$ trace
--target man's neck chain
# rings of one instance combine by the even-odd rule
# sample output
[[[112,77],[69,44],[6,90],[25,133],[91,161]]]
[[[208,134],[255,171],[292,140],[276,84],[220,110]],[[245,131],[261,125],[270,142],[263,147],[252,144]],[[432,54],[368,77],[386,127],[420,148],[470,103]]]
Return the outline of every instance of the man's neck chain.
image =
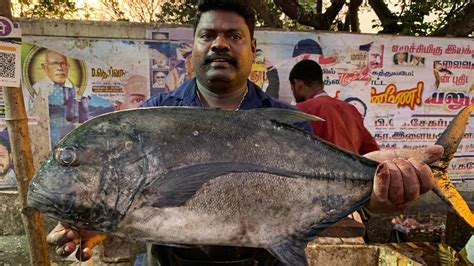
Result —
[[[249,92],[248,86],[247,86],[244,93],[241,98],[239,104],[235,110],[233,111],[238,111],[240,108],[245,98],[248,93],[248,90]],[[200,91],[196,87],[197,96],[200,101],[202,105],[204,105],[204,101]]]

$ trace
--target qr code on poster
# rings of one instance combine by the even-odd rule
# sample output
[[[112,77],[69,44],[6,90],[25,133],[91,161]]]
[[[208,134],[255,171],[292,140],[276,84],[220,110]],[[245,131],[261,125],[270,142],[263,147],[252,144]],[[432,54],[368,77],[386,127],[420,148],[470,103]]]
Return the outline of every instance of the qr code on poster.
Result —
[[[8,53],[0,52],[0,78],[14,78],[15,76],[15,54],[13,53]]]

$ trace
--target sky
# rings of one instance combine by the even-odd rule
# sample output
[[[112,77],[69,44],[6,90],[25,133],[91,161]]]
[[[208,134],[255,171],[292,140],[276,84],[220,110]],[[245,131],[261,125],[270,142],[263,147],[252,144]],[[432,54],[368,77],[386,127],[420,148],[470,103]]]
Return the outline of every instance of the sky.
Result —
[[[377,21],[378,19],[378,18],[375,13],[371,10],[362,12],[359,13],[360,29],[362,33],[377,33],[378,31],[378,29],[373,29],[372,26],[372,20],[376,19]]]

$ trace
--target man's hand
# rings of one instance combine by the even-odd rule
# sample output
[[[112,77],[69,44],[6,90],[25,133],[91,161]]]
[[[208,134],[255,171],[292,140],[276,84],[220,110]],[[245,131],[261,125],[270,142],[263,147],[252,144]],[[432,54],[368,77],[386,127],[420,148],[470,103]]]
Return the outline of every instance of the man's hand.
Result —
[[[106,237],[106,236],[97,232],[80,229],[76,229],[66,224],[58,223],[58,225],[49,233],[47,237],[47,241],[49,244],[56,245],[56,253],[61,256],[66,257],[76,250],[76,246],[80,246],[76,253],[76,259],[83,261],[89,260],[92,256],[92,251],[93,247],[102,242]]]
[[[406,207],[407,204],[417,199],[420,195],[429,191],[433,187],[434,183],[432,171],[427,164],[433,163],[439,159],[443,152],[443,148],[438,145],[432,145],[425,148],[411,150],[407,149],[385,150],[372,152],[365,155],[364,156],[373,160],[381,162],[376,171],[373,190],[370,201],[365,207],[372,212],[388,212],[400,210]]]

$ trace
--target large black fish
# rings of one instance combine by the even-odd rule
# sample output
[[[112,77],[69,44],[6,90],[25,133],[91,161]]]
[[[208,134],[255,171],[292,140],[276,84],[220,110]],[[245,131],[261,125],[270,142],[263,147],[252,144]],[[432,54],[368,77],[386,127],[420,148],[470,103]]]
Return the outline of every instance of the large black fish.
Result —
[[[261,109],[234,112],[211,109],[174,107],[157,107],[116,112],[89,120],[66,136],[53,150],[32,181],[28,197],[29,205],[52,217],[75,226],[157,243],[265,247],[281,261],[289,265],[306,265],[304,247],[318,232],[364,205],[369,199],[372,189],[373,177],[378,163],[342,150],[292,126],[294,122],[316,118],[299,112],[280,109]]]

